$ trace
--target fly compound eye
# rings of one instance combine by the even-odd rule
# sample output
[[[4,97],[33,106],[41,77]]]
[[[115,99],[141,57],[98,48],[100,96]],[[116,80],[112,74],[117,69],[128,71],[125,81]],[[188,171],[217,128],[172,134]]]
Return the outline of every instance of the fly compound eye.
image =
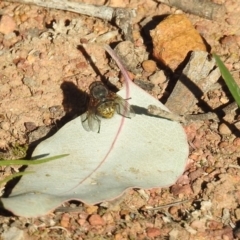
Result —
[[[90,91],[90,93],[95,99],[99,99],[100,100],[107,97],[108,93],[108,91],[106,87],[102,85],[95,85],[97,86],[93,86]]]

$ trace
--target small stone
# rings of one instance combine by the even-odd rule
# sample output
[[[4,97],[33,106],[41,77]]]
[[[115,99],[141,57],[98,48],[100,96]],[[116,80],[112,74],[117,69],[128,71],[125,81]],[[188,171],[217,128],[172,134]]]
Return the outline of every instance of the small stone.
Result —
[[[3,115],[5,114],[0,114],[0,122],[2,122],[7,118]]]
[[[8,142],[6,140],[0,139],[0,149],[5,150],[9,149],[8,148]]]
[[[233,66],[235,70],[239,70],[240,68],[240,62],[236,62],[238,63],[234,63]]]
[[[36,124],[33,122],[25,122],[24,125],[26,129],[27,132],[30,132],[37,128]]]
[[[86,222],[86,219],[78,219],[77,221],[80,226],[84,226]]]
[[[16,29],[16,24],[13,18],[8,15],[4,15],[1,17],[0,24],[0,32],[4,34],[8,34],[12,32]]]
[[[114,222],[114,220],[112,214],[109,212],[106,213],[102,216],[104,217],[102,217],[105,222],[109,224]]]
[[[114,237],[114,240],[123,240],[124,239],[121,233],[117,233]]]
[[[224,123],[222,123],[221,125],[220,123],[219,129],[219,133],[225,135],[231,134],[231,131],[229,127]]]
[[[143,60],[142,66],[144,70],[145,71],[149,73],[151,73],[155,72],[157,67],[156,63],[152,60],[145,60],[144,62]]]
[[[128,41],[125,41],[121,42],[116,46],[114,50],[121,60],[126,68],[128,69],[126,70],[133,72],[133,73],[137,73],[137,66],[139,63],[136,52],[135,51],[134,45],[132,42]]]
[[[151,228],[147,228],[146,231],[148,237],[153,238],[158,236],[162,233],[161,232],[158,228],[153,227]]]
[[[35,130],[31,132],[30,133],[28,137],[29,137],[29,142],[31,143],[41,138],[46,136],[50,131],[52,127],[50,126],[41,126],[39,127]]]
[[[183,186],[176,184],[171,187],[171,192],[175,195],[181,195],[188,196],[192,194],[193,193],[190,185],[188,184],[187,184]]]
[[[28,18],[27,14],[23,13],[24,14],[19,15],[21,22],[25,22]]]
[[[157,71],[157,72],[150,76],[149,79],[152,83],[156,85],[160,84],[164,84],[162,83],[166,82],[167,79],[163,71]]]
[[[240,146],[240,138],[238,137],[233,140],[233,145],[236,146]]]
[[[202,168],[198,168],[198,169],[194,171],[189,174],[189,178],[190,178],[192,182],[194,181],[202,175],[203,175],[204,171]]]
[[[237,220],[240,220],[240,208],[237,208],[235,211],[235,215]]]
[[[237,44],[237,37],[234,35],[229,35],[231,36],[226,36],[223,38],[222,38],[220,42],[222,42],[220,43],[226,46],[232,45],[233,44]]]
[[[169,208],[169,213],[172,215],[176,214],[178,212],[178,208],[175,206],[173,206]]]
[[[229,99],[226,97],[221,97],[220,100],[221,103],[225,104],[229,102]]]
[[[207,167],[205,170],[206,173],[211,174],[209,173],[213,172],[214,169],[215,171],[215,168],[211,167]]]
[[[213,220],[208,220],[207,223],[208,228],[213,230],[218,229],[222,229],[223,227],[223,223]]]
[[[192,227],[194,229],[199,231],[200,232],[204,232],[206,228],[205,226],[206,222],[205,224],[206,219],[205,221],[199,220],[193,220],[190,225],[190,227]]]
[[[105,222],[101,216],[97,214],[94,214],[90,216],[89,221],[90,225],[94,226],[99,225],[104,225],[105,223]]]
[[[94,214],[92,213],[97,212],[98,208],[98,206],[93,205],[89,205],[88,207],[87,205],[86,211],[89,215]]]
[[[157,97],[162,91],[162,89],[158,86],[154,86],[152,90],[152,93],[156,95]]]
[[[2,233],[1,235],[1,239],[4,240],[23,240],[25,239],[24,235],[24,231],[19,229],[15,227],[12,227]]]
[[[24,77],[23,79],[23,83],[30,88],[37,87],[38,85],[36,79],[28,77]]]
[[[68,213],[65,213],[65,215],[64,213],[60,222],[61,226],[67,228],[69,225],[70,221],[70,217]]]
[[[2,125],[0,125],[3,130],[8,131],[10,128],[10,123],[5,121],[0,124]]]
[[[18,37],[17,34],[15,32],[11,32],[9,33],[4,35],[3,41],[2,42],[3,46],[7,48],[12,46],[19,41],[21,37],[20,34]]]

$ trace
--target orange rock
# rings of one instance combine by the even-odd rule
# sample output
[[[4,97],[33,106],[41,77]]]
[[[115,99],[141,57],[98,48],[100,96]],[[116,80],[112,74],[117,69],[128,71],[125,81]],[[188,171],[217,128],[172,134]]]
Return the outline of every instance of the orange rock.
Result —
[[[94,214],[90,216],[89,221],[90,225],[94,226],[99,225],[104,225],[105,223],[105,222],[101,216],[97,214]]]
[[[167,66],[174,70],[183,62],[187,55],[190,51],[199,50],[206,51],[206,47],[199,33],[196,31],[194,27],[185,15],[181,14],[177,14],[175,15],[171,15],[165,19],[159,24],[158,24],[156,28],[150,32],[153,42],[153,55],[159,60]]]
[[[153,238],[158,236],[162,233],[161,232],[158,228],[152,227],[150,229],[150,227],[146,229],[147,236],[151,238]]]
[[[144,62],[143,60],[142,66],[145,71],[151,73],[155,72],[157,67],[156,63],[152,60],[145,60]]]
[[[92,205],[88,205],[86,209],[86,212],[91,215],[92,214],[95,212],[97,212],[98,208],[98,206]]]
[[[4,15],[1,17],[0,26],[0,32],[4,34],[8,34],[12,32],[16,29],[16,24],[13,18],[8,15]]]
[[[235,146],[240,146],[240,138],[238,137],[234,139],[233,144]]]
[[[178,195],[184,195],[186,197],[192,194],[193,192],[190,185],[188,184],[187,184],[183,186],[176,184],[171,187],[171,191],[175,196]]]
[[[67,228],[69,226],[70,220],[70,215],[68,213],[64,213],[66,214],[63,214],[62,219],[61,217],[60,225],[63,227]]]

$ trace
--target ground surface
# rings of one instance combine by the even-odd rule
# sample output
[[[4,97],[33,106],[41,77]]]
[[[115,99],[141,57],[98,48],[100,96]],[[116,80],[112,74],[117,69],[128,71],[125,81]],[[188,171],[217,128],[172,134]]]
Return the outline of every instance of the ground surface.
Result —
[[[3,239],[12,239],[11,234],[15,234],[22,239],[158,239],[229,239],[237,239],[240,216],[240,176],[239,172],[240,142],[239,125],[235,110],[225,116],[220,123],[212,120],[190,122],[185,127],[189,142],[190,149],[189,164],[185,173],[174,186],[166,189],[138,190],[130,190],[119,202],[101,204],[97,206],[89,206],[76,202],[66,203],[64,212],[58,211],[43,217],[28,219],[12,216],[0,216],[0,229]],[[79,95],[88,90],[89,84],[103,76],[118,87],[122,87],[118,69],[110,66],[104,50],[99,43],[115,43],[123,40],[121,35],[115,32],[116,28],[108,22],[78,14],[26,5],[22,5],[0,1],[0,14],[7,17],[2,17],[0,27],[0,143],[1,157],[9,158],[20,157],[25,153],[23,145],[31,143],[46,135],[53,126],[58,128],[67,121],[85,111],[87,103],[83,97],[79,102]],[[222,18],[214,21],[186,14],[197,30],[216,53],[220,55],[238,83],[240,82],[240,2],[236,0],[217,1],[226,5],[227,12]],[[151,0],[137,1],[133,0],[119,1],[110,1],[110,6],[137,8],[137,13],[133,25],[134,46],[138,51],[140,75],[136,71],[134,81],[138,78],[145,82],[145,86],[152,95],[160,99],[164,94],[164,79],[157,80],[147,78],[155,72],[140,69],[143,60],[152,59],[150,52],[151,42],[148,37],[150,28],[145,27],[152,17],[182,12]],[[213,90],[204,95],[202,99],[213,109],[233,101],[224,86]],[[1,179],[18,170],[14,166],[1,169]],[[169,207],[159,208],[162,205],[187,200]],[[99,36],[107,32],[112,32],[102,40]],[[95,3],[100,1],[84,1]],[[35,129],[41,129],[30,134]],[[81,43],[85,43],[83,50]],[[193,111],[198,111],[196,106]]]

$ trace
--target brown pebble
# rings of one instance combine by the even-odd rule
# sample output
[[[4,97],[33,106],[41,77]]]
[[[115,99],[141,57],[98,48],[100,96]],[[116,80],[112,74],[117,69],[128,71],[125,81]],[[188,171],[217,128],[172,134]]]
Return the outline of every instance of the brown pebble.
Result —
[[[171,187],[171,191],[174,195],[178,195],[183,194],[181,195],[187,196],[191,195],[193,193],[190,185],[188,184],[187,184],[183,186],[176,184]]]
[[[190,177],[191,181],[194,181],[202,175],[203,175],[204,172],[202,168],[198,168],[198,169],[194,171],[189,174],[189,179]]]
[[[88,205],[86,209],[86,212],[90,215],[96,212],[97,212],[98,208],[98,206],[92,205]]]
[[[6,150],[8,148],[8,144],[6,140],[0,139],[0,148],[4,150]],[[4,171],[5,171],[5,170],[4,169]]]
[[[219,143],[219,148],[225,148],[229,145],[228,141],[223,141]]]
[[[238,137],[234,139],[233,144],[235,146],[240,146],[240,138]]]
[[[237,37],[234,35],[229,35],[231,36],[226,36],[222,38],[220,42],[221,42],[221,44],[229,46],[230,45],[235,44],[236,46],[237,42]]]
[[[77,221],[80,226],[84,226],[86,222],[86,220],[84,219],[78,219]]]
[[[19,15],[19,16],[22,23],[26,21],[28,19],[28,15],[24,13],[22,14]]]
[[[120,42],[114,49],[115,52],[121,60],[128,71],[130,71],[134,73],[137,73],[137,66],[139,63],[137,55],[135,51],[135,48],[133,43],[129,41],[122,41],[124,42]]]
[[[105,223],[105,222],[101,216],[97,214],[92,214],[94,215],[91,215],[88,221],[89,221],[90,225],[94,226],[99,225],[104,225]]]
[[[4,15],[1,17],[0,26],[0,32],[4,34],[8,34],[12,32],[16,29],[16,24],[13,18],[8,15]]]
[[[178,207],[174,206],[173,206],[169,208],[169,213],[172,215],[176,214],[178,211]]]
[[[235,70],[239,70],[240,68],[240,63],[238,62],[233,64]]]
[[[0,126],[3,130],[8,131],[10,128],[10,123],[5,121],[3,121],[0,125]]]
[[[156,72],[152,75],[149,77],[149,79],[152,83],[156,85],[160,84],[164,84],[162,83],[166,82],[167,79],[163,71],[158,71]]]
[[[0,114],[0,122],[4,121],[6,118],[4,115],[5,114]]]
[[[112,214],[110,212],[106,212],[108,213],[105,213],[102,217],[105,222],[109,224],[109,223],[113,223],[114,221]]]
[[[62,219],[61,217],[60,225],[63,227],[67,228],[69,225],[70,221],[70,217],[68,213],[64,213],[66,214],[63,214]]]
[[[161,233],[160,229],[154,227],[150,228],[150,227],[146,229],[147,236],[151,238],[153,238],[159,236]]]
[[[223,223],[213,220],[209,220],[208,222],[207,220],[207,227],[208,225],[209,229],[214,229],[212,230],[217,229],[221,229],[223,227]]]
[[[25,122],[24,125],[26,129],[27,133],[28,132],[32,131],[37,128],[36,124],[33,122]]]
[[[121,240],[125,239],[122,235],[121,233],[117,233],[114,237],[114,240]]]
[[[155,72],[157,67],[156,63],[152,60],[146,60],[142,62],[142,66],[144,70],[145,71],[149,73],[151,73]]]
[[[205,172],[209,174],[209,173],[213,172],[215,168],[213,167],[207,167],[205,170]]]
[[[225,135],[231,134],[231,131],[229,127],[224,123],[222,123],[221,125],[220,123],[219,129],[219,133]]]

